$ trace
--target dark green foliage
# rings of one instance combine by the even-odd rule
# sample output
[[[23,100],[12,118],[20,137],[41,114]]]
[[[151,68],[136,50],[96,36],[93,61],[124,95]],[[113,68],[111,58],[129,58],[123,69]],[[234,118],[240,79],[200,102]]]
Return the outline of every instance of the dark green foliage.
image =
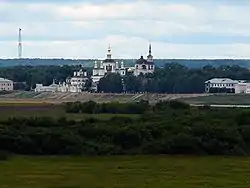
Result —
[[[6,151],[2,150],[0,150],[0,161],[6,161],[10,159],[10,153]]]
[[[122,79],[120,75],[118,74],[113,74],[109,73],[111,74],[107,74],[102,78],[100,80],[98,86],[98,91],[108,93],[121,93],[123,90]]]
[[[187,109],[191,106],[190,105],[181,101],[175,100],[170,100],[169,103],[170,107],[174,109]]]
[[[177,63],[169,63],[165,64],[164,68],[156,69],[155,74],[147,75],[136,77],[130,74],[124,77],[124,81],[125,87],[127,92],[141,92],[164,93],[203,93],[205,88],[204,87],[204,82],[212,78],[216,78],[217,77],[222,78],[224,77],[239,80],[250,80],[250,73],[248,69],[235,65],[230,66],[226,65],[223,65],[216,68],[211,66],[205,66],[202,68],[189,68],[185,66],[181,65]],[[219,92],[226,93],[233,93],[235,90],[230,90],[223,88],[219,90],[216,88],[212,88],[210,92],[215,93]]]
[[[67,103],[69,109],[78,109],[73,111],[79,113],[83,112],[96,113],[110,112],[115,113],[142,112],[141,117],[136,119],[116,116],[108,120],[103,120],[91,118],[80,121],[67,120],[66,118],[55,119],[49,118],[14,118],[1,122],[0,131],[0,151],[5,151],[13,153],[24,154],[54,155],[59,154],[63,155],[68,154],[103,155],[140,154],[183,154],[238,155],[250,155],[250,109],[235,109],[203,108],[191,107],[187,104],[176,101],[163,101],[151,106],[145,101],[138,103],[125,104],[115,103],[98,104],[92,101],[85,103]],[[6,159],[3,153],[1,159]],[[130,110],[135,107],[135,111]]]
[[[121,114],[140,114],[145,113],[148,109],[149,111],[150,106],[148,102],[149,101],[145,101],[141,100],[143,101],[132,103],[120,103],[116,102],[104,103],[98,103],[91,101],[86,102],[82,103],[78,102],[72,102],[66,103],[65,108],[66,106],[66,111],[69,113],[78,113],[97,114],[102,113]]]

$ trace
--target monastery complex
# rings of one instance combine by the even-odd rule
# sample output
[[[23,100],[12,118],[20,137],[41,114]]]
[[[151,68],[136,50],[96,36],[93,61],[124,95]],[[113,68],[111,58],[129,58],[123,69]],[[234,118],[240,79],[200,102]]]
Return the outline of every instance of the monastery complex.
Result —
[[[81,92],[86,90],[86,83],[90,80],[92,91],[97,91],[98,86],[100,79],[104,77],[107,73],[114,73],[119,74],[123,77],[130,73],[134,74],[135,76],[139,76],[140,74],[144,74],[153,73],[155,69],[154,58],[153,60],[152,49],[151,43],[149,46],[149,51],[146,59],[144,59],[142,55],[135,63],[134,67],[125,67],[123,62],[119,62],[112,58],[112,50],[109,44],[107,55],[105,60],[101,61],[95,61],[93,70],[92,75],[88,78],[87,72],[81,69],[77,71],[75,71],[73,75],[65,80],[65,82],[57,84],[53,81],[53,84],[49,86],[44,86],[41,84],[36,84],[35,92]]]

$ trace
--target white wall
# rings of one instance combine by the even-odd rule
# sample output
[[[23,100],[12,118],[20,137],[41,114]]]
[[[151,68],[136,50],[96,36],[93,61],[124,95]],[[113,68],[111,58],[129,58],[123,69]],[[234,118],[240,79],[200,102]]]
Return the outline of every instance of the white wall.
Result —
[[[13,91],[13,82],[11,81],[1,81],[0,84],[0,91]]]

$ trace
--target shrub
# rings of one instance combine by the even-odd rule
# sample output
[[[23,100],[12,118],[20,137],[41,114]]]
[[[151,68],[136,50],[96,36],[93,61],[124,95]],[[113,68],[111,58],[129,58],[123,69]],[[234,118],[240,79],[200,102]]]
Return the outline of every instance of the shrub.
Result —
[[[177,100],[170,100],[169,103],[170,107],[174,109],[186,109],[190,108],[190,105],[184,102]]]
[[[10,156],[9,152],[1,150],[0,151],[0,161],[5,161],[9,160]]]

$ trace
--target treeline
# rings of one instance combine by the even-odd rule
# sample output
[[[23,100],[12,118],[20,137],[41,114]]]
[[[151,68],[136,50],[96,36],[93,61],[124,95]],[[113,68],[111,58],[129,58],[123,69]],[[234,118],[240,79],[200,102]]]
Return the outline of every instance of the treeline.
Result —
[[[0,122],[0,150],[17,154],[38,155],[65,155],[69,154],[86,155],[119,155],[142,154],[181,154],[204,155],[250,155],[250,109],[210,109],[210,107],[191,107],[185,104],[178,102],[173,102],[171,106],[169,102],[160,102],[152,107],[153,112],[146,112],[137,118],[122,117],[116,116],[108,120],[103,120],[90,118],[83,121],[68,120],[63,118],[57,120],[50,118],[15,118]]]
[[[64,58],[56,59],[42,59],[36,58],[32,59],[28,59],[22,58],[24,59],[0,59],[0,67],[22,66],[57,66],[70,65],[68,66],[77,65],[82,65],[85,67],[93,67],[95,59],[76,59],[78,60],[70,59],[62,59]],[[167,63],[177,63],[181,65],[187,66],[189,68],[200,68],[207,65],[211,65],[217,67],[224,65],[239,65],[243,67],[249,67],[250,65],[250,61],[248,60],[244,60],[222,59],[209,60],[203,59],[191,60],[185,59],[155,59],[154,61],[157,67],[162,67]],[[125,65],[130,67],[134,65],[136,60],[134,59],[117,59],[118,63],[119,62],[123,61]]]
[[[20,66],[8,67],[0,68],[0,77],[6,78],[11,80],[15,82],[14,87],[14,89],[19,90],[27,90],[34,89],[36,84],[41,83],[39,84],[48,85],[52,84],[54,78],[57,83],[65,81],[67,77],[72,76],[74,71],[82,67],[80,65],[74,66],[69,66],[65,65],[63,66]],[[88,69],[87,69],[89,73],[92,70]]]
[[[98,87],[99,92],[113,93],[130,92],[128,93],[140,92],[163,93],[204,93],[204,82],[212,78],[219,77],[226,77],[239,80],[250,80],[250,71],[246,68],[235,65],[230,66],[224,65],[216,68],[212,66],[205,66],[201,68],[191,68],[175,63],[168,63],[162,68],[157,68],[154,74],[146,75],[142,75],[138,77],[133,76],[133,74],[128,74],[123,78],[117,74],[108,74],[100,80]],[[28,90],[35,88],[35,84],[40,83],[46,85],[52,84],[54,78],[57,83],[65,81],[67,77],[72,76],[73,72],[79,69],[81,65],[69,66],[65,65],[63,66],[26,66],[6,67],[0,69],[0,77],[2,77],[13,80],[15,82],[15,89]],[[92,68],[87,68],[88,74],[90,78],[92,72]],[[87,90],[89,90],[91,86],[90,82],[88,82]]]
[[[191,69],[182,65],[174,63],[170,63],[165,65],[165,67],[160,69],[156,69],[155,73],[153,74],[136,77],[131,74],[126,75],[122,80],[121,76],[117,74],[110,74],[101,79],[100,83],[98,88],[99,92],[112,92],[116,93],[125,92],[140,92],[163,93],[203,93],[205,89],[204,82],[212,78],[229,78],[239,80],[250,80],[250,71],[247,69],[236,65],[230,66],[221,66],[216,68],[212,66],[205,66],[201,68],[195,68]]]

